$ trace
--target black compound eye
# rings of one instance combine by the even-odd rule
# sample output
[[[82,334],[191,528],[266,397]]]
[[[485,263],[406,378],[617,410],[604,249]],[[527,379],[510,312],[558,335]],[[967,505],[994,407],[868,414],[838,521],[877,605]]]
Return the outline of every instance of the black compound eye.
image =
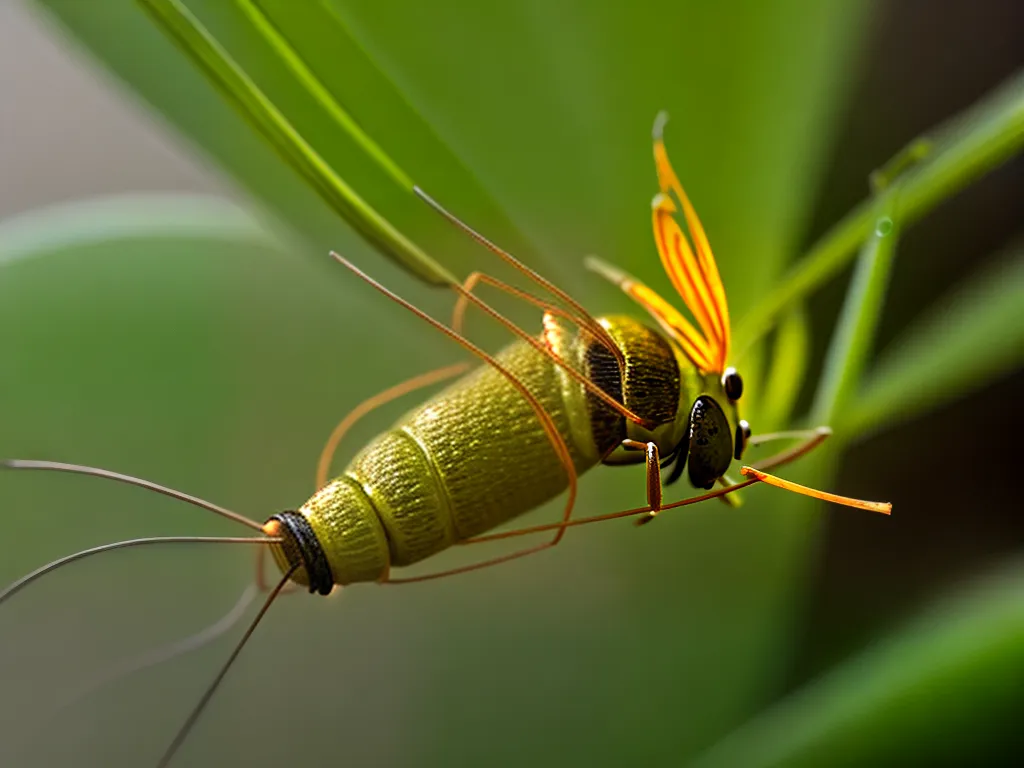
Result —
[[[740,420],[736,428],[734,450],[734,459],[740,460],[745,450],[748,441],[751,435],[751,429],[748,423],[744,420]]]
[[[726,415],[717,402],[709,396],[701,396],[695,401],[691,410],[688,467],[689,478],[694,487],[699,488],[711,489],[716,481],[726,472],[732,459],[732,440]]]
[[[726,395],[730,401],[735,401],[739,400],[743,392],[743,382],[741,377],[734,367],[729,367],[724,372],[722,378],[722,384]]]

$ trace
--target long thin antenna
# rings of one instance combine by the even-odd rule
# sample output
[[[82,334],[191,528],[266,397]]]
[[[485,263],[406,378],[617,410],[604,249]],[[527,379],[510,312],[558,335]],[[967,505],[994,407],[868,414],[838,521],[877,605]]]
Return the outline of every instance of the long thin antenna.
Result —
[[[292,565],[268,596],[266,600],[227,660],[220,670],[186,720],[165,752],[158,764],[158,768],[166,768],[188,735],[236,659],[275,599],[298,568],[300,563]]]
[[[583,386],[590,393],[596,396],[616,412],[633,422],[649,429],[654,429],[657,425],[641,417],[611,396],[583,374],[575,369],[565,360],[543,344],[541,340],[524,331],[507,318],[495,310],[475,295],[458,286],[453,286],[457,293],[503,325],[513,333],[529,344],[541,354],[547,357]]]
[[[330,256],[383,295],[403,307],[483,361],[505,378],[520,394],[531,407],[565,470],[568,484],[567,509],[571,510],[576,500],[578,479],[574,463],[564,438],[557,429],[551,416],[529,388],[495,358],[452,329],[433,318],[407,300],[402,298],[365,273],[338,253],[331,251]]]
[[[887,515],[891,514],[892,503],[860,500],[814,489],[774,476],[748,466],[743,466],[740,471],[742,475],[755,478],[760,481],[770,485],[802,495],[842,505],[879,513]]]
[[[267,544],[281,543],[282,539],[273,537],[214,537],[192,536],[167,536],[165,537],[152,537],[132,539],[110,543],[77,552],[53,561],[39,568],[14,582],[0,593],[0,605],[8,599],[39,578],[63,566],[90,556],[118,549],[155,544],[182,543]]]
[[[12,469],[47,470],[81,474],[99,477],[140,487],[199,507],[262,532],[263,525],[247,517],[204,500],[142,479],[98,468],[43,460],[0,460],[0,466]]]
[[[816,439],[820,437],[828,437],[832,435],[832,431],[830,427],[824,426],[820,426],[815,428],[783,431],[770,433],[756,434],[750,437],[747,442],[748,446],[758,446],[770,442],[785,440],[797,439],[801,440]]]
[[[606,340],[612,347],[617,348],[605,329],[600,326],[583,306],[564,291],[525,264],[450,212],[418,186],[413,186],[414,193],[444,218],[482,245],[574,309],[591,327],[594,332]]]

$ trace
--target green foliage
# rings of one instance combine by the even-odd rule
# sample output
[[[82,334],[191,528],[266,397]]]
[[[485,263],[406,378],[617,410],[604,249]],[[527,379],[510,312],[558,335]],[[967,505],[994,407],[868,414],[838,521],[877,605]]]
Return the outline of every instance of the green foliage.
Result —
[[[811,418],[815,423],[833,424],[838,414],[848,407],[871,354],[871,349],[881,312],[899,237],[899,205],[895,194],[880,200],[876,213],[874,228],[862,248],[828,352],[818,386],[816,398],[811,410]]]
[[[325,202],[382,252],[390,255],[426,281],[446,283],[452,280],[447,273],[361,198],[308,143],[291,123],[199,21],[179,0],[145,0],[143,4],[170,35],[174,37],[226,96],[299,174],[324,198]],[[407,191],[411,191],[412,182],[356,124],[338,104],[257,6],[245,0],[239,0],[239,5],[261,36],[296,76],[299,87],[306,89],[324,110],[354,143]]]
[[[38,258],[57,251],[70,250],[135,238],[148,239],[174,238],[272,245],[280,242],[267,226],[249,212],[220,198],[188,195],[150,193],[118,196],[81,201],[34,211],[0,222],[0,264],[10,265],[19,260]]]
[[[865,202],[832,228],[793,269],[777,288],[766,293],[744,317],[737,335],[749,343],[771,329],[775,315],[834,275],[847,264],[862,243],[870,237],[875,225],[877,208],[896,195],[900,197],[899,213],[902,227],[909,225],[966,184],[1019,152],[1024,142],[1024,72],[1012,78],[981,102],[936,131],[934,139],[918,138],[911,142],[907,149],[897,155],[899,161],[917,155],[919,147],[926,146],[929,151],[904,173],[900,184],[880,190],[879,199]]]
[[[1020,682],[1024,677],[1024,607],[1019,596],[1024,585],[1024,563],[1017,560],[940,603],[889,638],[757,716],[692,764],[694,768],[770,768],[813,768],[826,765],[837,768],[872,765],[997,765],[1022,744],[1019,723]]]
[[[1024,361],[1024,253],[1019,245],[1010,248],[994,266],[978,275],[942,301],[891,344],[870,375],[848,413],[840,422],[842,429],[858,434],[919,416],[979,387],[984,383],[1020,367]]]

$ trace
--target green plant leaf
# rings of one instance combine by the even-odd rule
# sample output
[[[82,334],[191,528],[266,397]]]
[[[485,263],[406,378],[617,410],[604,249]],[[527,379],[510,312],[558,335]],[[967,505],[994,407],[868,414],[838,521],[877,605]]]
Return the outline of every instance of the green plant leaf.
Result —
[[[772,328],[777,314],[839,272],[854,255],[874,227],[876,205],[884,204],[887,198],[899,194],[901,226],[906,227],[963,186],[1017,153],[1024,145],[1024,76],[1024,72],[1015,75],[978,103],[937,130],[934,136],[915,139],[897,158],[918,156],[917,147],[928,146],[930,151],[905,172],[900,184],[881,190],[878,201],[868,200],[832,228],[789,273],[780,284],[770,291],[744,315],[737,331],[739,349],[753,343]]]
[[[225,96],[332,208],[373,244],[419,277],[431,283],[447,284],[456,280],[364,200],[304,138],[294,126],[195,16],[178,0],[140,0],[156,20],[206,73]],[[412,182],[358,126],[334,100],[258,7],[248,0],[238,0],[238,5],[296,77],[300,88],[308,89],[338,127],[342,136],[346,134],[394,181],[411,193]]]
[[[779,324],[770,359],[771,365],[763,391],[756,398],[759,431],[771,431],[783,428],[790,423],[790,417],[799,395],[807,372],[810,340],[809,322],[806,310],[801,306],[783,315]]]
[[[858,434],[915,417],[963,395],[1024,363],[1024,247],[1016,245],[992,267],[980,274],[943,301],[890,345],[870,375],[845,416],[840,416],[843,434]]]
[[[1024,694],[1019,683],[1024,677],[1024,563],[1018,560],[990,575],[985,581],[949,598],[890,639],[884,641],[782,701],[737,730],[693,763],[693,768],[806,768],[878,765],[1003,765],[1013,744],[1020,745],[1019,714]]]
[[[256,216],[230,201],[213,196],[166,193],[135,193],[70,202],[32,211],[0,221],[0,265],[9,265],[21,260],[58,251],[82,248],[117,240],[155,238],[191,238],[214,242],[218,240],[267,246],[281,246],[281,238]]]
[[[811,421],[816,424],[831,424],[848,403],[854,391],[858,388],[863,371],[868,361],[881,315],[899,235],[899,208],[897,195],[888,195],[880,200],[876,210],[874,227],[861,250],[825,360],[814,403],[811,410]]]

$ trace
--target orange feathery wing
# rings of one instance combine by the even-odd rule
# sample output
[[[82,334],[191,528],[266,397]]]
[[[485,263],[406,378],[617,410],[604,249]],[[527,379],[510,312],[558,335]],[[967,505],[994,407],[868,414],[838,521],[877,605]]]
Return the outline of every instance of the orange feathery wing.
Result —
[[[680,345],[694,364],[705,373],[722,373],[727,365],[730,343],[730,324],[725,292],[706,234],[670,163],[661,135],[668,115],[660,112],[654,124],[654,155],[661,192],[651,202],[654,235],[659,254],[666,273],[699,327],[695,328],[682,314],[648,287],[619,271],[593,258],[588,260],[587,265],[614,283],[647,310]],[[690,236],[689,240],[675,217],[678,201]]]

